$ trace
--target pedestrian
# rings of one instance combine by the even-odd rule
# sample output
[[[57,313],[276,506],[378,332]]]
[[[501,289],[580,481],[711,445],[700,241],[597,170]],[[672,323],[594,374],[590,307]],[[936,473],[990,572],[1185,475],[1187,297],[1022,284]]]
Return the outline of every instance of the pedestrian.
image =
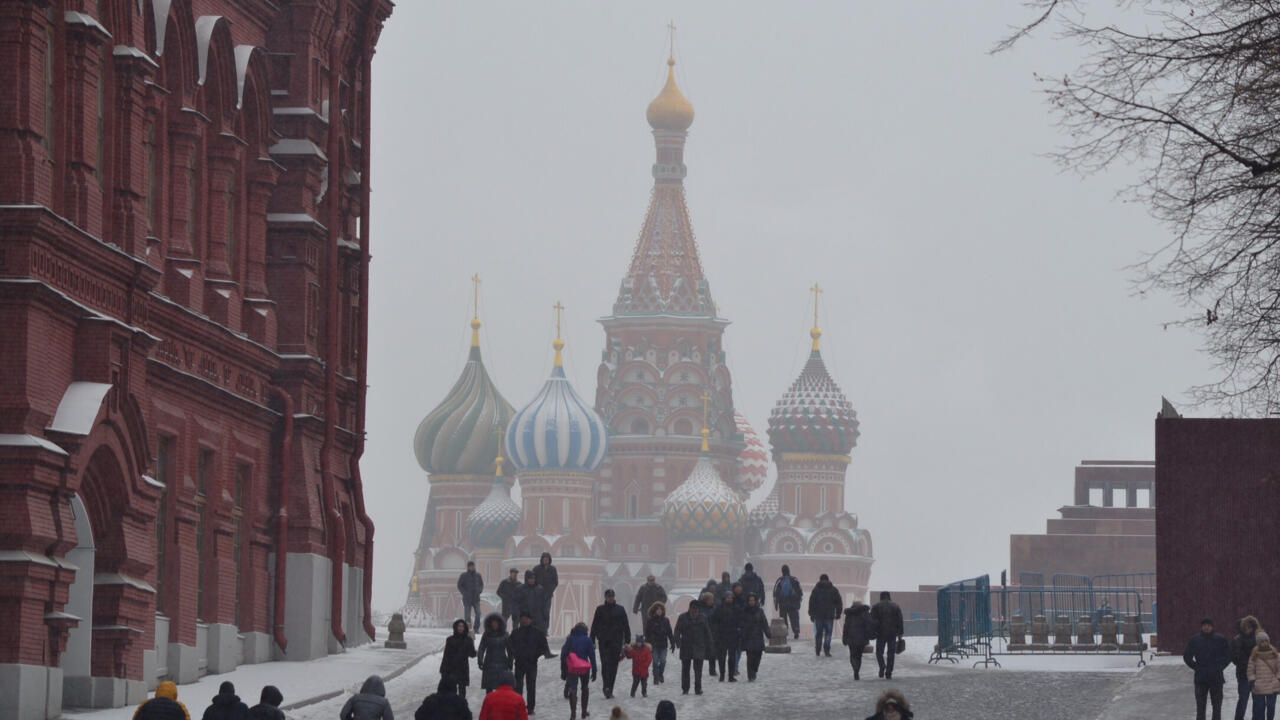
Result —
[[[1211,699],[1213,711],[1213,720],[1221,720],[1221,711],[1224,681],[1223,672],[1230,663],[1230,644],[1224,636],[1215,632],[1212,619],[1206,618],[1201,621],[1200,632],[1188,641],[1183,658],[1186,665],[1194,670],[1194,682],[1197,713],[1197,720],[1205,720],[1206,712],[1206,701]]]
[[[860,673],[865,650],[874,634],[868,606],[860,601],[854,601],[850,607],[843,612],[845,616],[842,637],[842,643],[849,648],[851,666],[854,672],[855,680],[860,680]]]
[[[359,692],[347,700],[339,714],[339,720],[394,720],[393,710],[385,695],[385,685],[383,679],[377,675],[371,675],[365,680]]]
[[[472,714],[466,699],[458,694],[456,686],[448,677],[440,679],[436,692],[426,697],[414,715],[415,720],[472,720]]]
[[[740,646],[745,652],[747,660],[747,676],[748,682],[754,682],[757,676],[763,652],[769,637],[769,623],[759,602],[759,597],[754,594],[748,594],[740,624]]]
[[[570,720],[575,720],[580,689],[582,717],[587,718],[588,711],[589,682],[595,682],[597,675],[597,655],[595,646],[584,623],[577,623],[566,639],[561,651],[561,679],[565,681],[564,696],[570,703],[571,713]]]
[[[839,591],[831,582],[827,574],[821,574],[809,597],[808,614],[811,621],[814,625],[815,641],[815,655],[825,654],[827,658],[831,656],[830,648],[835,621],[841,614],[843,607],[843,600]]]
[[[624,656],[632,661],[632,677],[631,698],[635,697],[637,688],[641,689],[642,697],[647,697],[648,680],[653,659],[653,647],[647,643],[643,635],[636,635],[632,643],[624,649]]]
[[[167,680],[159,683],[153,697],[142,703],[134,713],[133,720],[191,720],[189,713],[185,705],[177,700],[178,695],[176,682]]]
[[[483,591],[483,578],[476,570],[474,561],[468,561],[465,572],[461,573],[457,581],[457,588],[461,595],[463,606],[463,618],[469,621],[472,628],[479,628],[481,623],[480,618],[480,602]]]
[[[511,632],[509,639],[510,653],[514,663],[514,690],[525,697],[529,714],[535,714],[538,665],[539,659],[552,657],[549,649],[546,633],[533,624],[532,614],[528,611],[522,611],[518,617],[519,626]]]
[[[1245,720],[1251,694],[1250,685],[1247,675],[1249,666],[1256,643],[1255,639],[1256,635],[1261,629],[1260,622],[1253,616],[1247,616],[1237,621],[1237,633],[1231,642],[1232,661],[1235,665],[1235,669],[1238,691],[1238,696],[1235,712],[1235,720]]]
[[[513,621],[518,618],[520,609],[517,605],[517,596],[522,585],[517,568],[510,568],[508,577],[500,582],[496,592],[501,601],[501,612],[504,620]]]
[[[675,706],[670,700],[663,700],[658,703],[655,714],[655,720],[677,720],[677,714]]]
[[[711,677],[717,677],[715,657],[716,653],[714,642],[714,630],[711,625],[711,619],[715,610],[719,605],[712,592],[704,590],[699,597],[698,601],[701,606],[700,610],[702,617],[712,632],[712,642],[707,651],[707,659],[708,671]],[[714,581],[709,581],[709,585],[714,587]]]
[[[513,688],[514,678],[510,670],[503,669],[495,674],[494,681],[494,688],[484,698],[478,720],[528,720],[529,713],[524,698]]]
[[[501,673],[511,669],[512,663],[509,651],[509,639],[505,623],[500,614],[492,613],[485,618],[483,633],[477,644],[477,665],[482,672],[481,685],[486,694],[495,690]]]
[[[655,575],[649,575],[644,585],[637,591],[633,607],[633,612],[640,615],[642,622],[648,618],[651,607],[657,603],[666,603],[667,595],[663,586],[657,583]]]
[[[540,557],[539,564],[534,570],[535,584],[543,590],[543,601],[541,622],[539,626],[550,635],[551,631],[550,619],[554,594],[558,586],[558,572],[552,563],[552,555],[548,552],[543,552]]]
[[[1251,689],[1253,705],[1253,720],[1275,720],[1277,695],[1280,691],[1280,655],[1271,644],[1268,633],[1256,631],[1256,644],[1247,667],[1247,678]]]
[[[876,638],[876,656],[881,678],[892,679],[899,638],[904,635],[904,623],[901,608],[891,600],[891,593],[883,590],[880,594],[880,601],[869,611]]]
[[[754,571],[754,567],[752,563],[745,563],[744,570],[738,581],[743,587],[744,594],[748,596],[754,594],[762,601],[765,597],[765,588],[763,579]],[[763,612],[763,603],[761,603],[761,608]]]
[[[709,620],[713,635],[715,646],[712,663],[718,670],[719,681],[737,682],[737,654],[742,611],[736,604],[732,591],[726,593],[720,606],[713,611]]]
[[[474,641],[470,635],[468,625],[465,620],[460,619],[453,622],[453,634],[446,639],[440,669],[441,679],[448,679],[456,686],[458,695],[465,698],[469,682],[469,672],[470,664],[469,659],[477,656]]]
[[[690,601],[688,610],[679,616],[673,634],[673,643],[679,650],[679,656],[681,663],[681,680],[682,694],[688,695],[690,687],[690,671],[693,670],[695,695],[702,695],[702,676],[703,662],[710,657],[713,645],[710,627],[702,612],[703,604],[697,601]]]
[[[699,598],[708,595],[712,598],[712,602],[705,610],[709,612],[717,606],[720,598],[717,592],[718,584],[716,580],[712,577],[699,593]]]
[[[219,692],[213,698],[210,704],[203,713],[203,720],[248,720],[248,706],[236,695],[233,683],[229,681],[223,681],[219,687]]]
[[[516,615],[522,612],[530,612],[533,618],[534,625],[549,635],[548,615],[547,610],[549,603],[547,592],[543,587],[537,584],[535,571],[525,571],[524,584],[517,589],[515,596]]]
[[[733,586],[733,582],[729,572],[723,570],[719,581],[714,590],[715,597],[718,601],[722,601],[728,594],[732,594]]]
[[[260,703],[249,709],[248,716],[250,720],[286,720],[286,716],[279,707],[283,701],[283,695],[277,687],[271,685],[263,686],[260,695]]]
[[[787,622],[788,628],[794,633],[794,639],[799,639],[800,630],[799,621],[799,611],[802,602],[803,594],[799,581],[790,574],[790,569],[788,565],[783,565],[781,569],[782,574],[775,583],[773,591],[775,610]]]
[[[866,720],[911,720],[914,716],[904,695],[899,690],[891,689],[886,691],[881,695],[876,704],[876,713]]]
[[[666,604],[660,601],[650,607],[644,629],[644,635],[653,649],[653,676],[655,685],[663,684],[666,661],[673,633],[670,621],[666,614]]]
[[[622,657],[624,647],[630,642],[631,636],[629,619],[625,611],[616,601],[616,595],[613,589],[607,589],[604,594],[604,603],[596,608],[590,628],[590,638],[598,645],[602,670],[602,689],[605,699],[612,699],[618,665]]]

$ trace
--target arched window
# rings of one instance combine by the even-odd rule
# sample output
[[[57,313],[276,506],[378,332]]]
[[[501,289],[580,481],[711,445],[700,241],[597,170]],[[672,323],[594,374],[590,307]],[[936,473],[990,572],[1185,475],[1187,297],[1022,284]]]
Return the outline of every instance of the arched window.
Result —
[[[146,175],[146,195],[145,208],[148,227],[148,235],[152,237],[159,237],[161,233],[159,217],[161,177],[160,160],[161,155],[157,143],[157,126],[158,120],[153,119],[146,124],[143,143],[144,157],[144,171]]]
[[[224,237],[229,275],[234,280],[238,280],[240,246],[239,239],[239,198],[240,190],[237,171],[233,169],[227,179],[224,191],[224,202],[225,218]]]
[[[188,159],[185,169],[185,173],[187,200],[187,237],[195,257],[203,257],[203,245],[201,241],[199,228],[203,225],[200,220],[202,185],[202,163],[203,147],[197,146]]]

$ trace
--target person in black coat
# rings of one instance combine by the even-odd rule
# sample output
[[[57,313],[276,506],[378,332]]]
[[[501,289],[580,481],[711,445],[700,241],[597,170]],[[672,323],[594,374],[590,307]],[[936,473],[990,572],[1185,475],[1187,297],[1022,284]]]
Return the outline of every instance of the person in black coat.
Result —
[[[152,698],[145,701],[134,711],[133,720],[191,720],[187,709],[184,704],[178,701],[177,686],[171,679],[160,682]]]
[[[1197,712],[1197,720],[1205,720],[1206,710],[1206,701],[1211,699],[1214,719],[1220,720],[1225,679],[1222,672],[1231,664],[1230,642],[1223,636],[1215,632],[1213,620],[1206,618],[1202,620],[1200,632],[1188,642],[1183,658],[1186,665],[1194,670],[1194,683]]]
[[[625,646],[630,643],[631,636],[629,619],[624,608],[617,604],[614,589],[606,589],[604,599],[604,603],[596,608],[590,628],[590,638],[598,645],[602,669],[602,691],[606,699],[611,698],[618,667]]]
[[[415,713],[414,720],[472,720],[472,714],[466,699],[458,694],[455,685],[447,678],[441,678],[436,693],[427,696]]]
[[[644,585],[637,591],[633,607],[633,612],[641,616],[642,623],[648,618],[650,609],[654,604],[667,602],[667,595],[663,586],[657,583],[655,575],[649,575]]]
[[[496,592],[501,601],[501,614],[505,620],[515,621],[519,616],[520,609],[517,605],[517,596],[522,585],[517,568],[510,568],[508,577],[500,582]]]
[[[204,711],[203,720],[247,720],[249,711],[247,705],[236,695],[233,683],[224,680],[220,685],[218,694],[214,696],[209,707]]]
[[[715,587],[713,591],[718,604],[722,602],[727,594],[732,594],[733,586],[733,582],[729,572],[725,571],[721,575],[720,581]]]
[[[855,675],[855,680],[859,680],[864,652],[866,647],[874,636],[874,630],[867,606],[860,601],[854,601],[850,607],[844,611],[845,618],[842,636],[842,643],[849,648],[850,656],[850,663]]]
[[[769,638],[769,623],[759,602],[759,597],[750,593],[746,598],[746,606],[742,612],[740,620],[740,648],[745,651],[747,659],[747,678],[749,682],[754,682],[757,676],[763,652]]]
[[[469,633],[469,626],[465,620],[459,619],[453,623],[453,635],[446,639],[440,669],[441,678],[450,680],[457,688],[458,694],[464,698],[469,684],[469,673],[470,663],[469,659],[477,656],[474,643]]]
[[[529,712],[533,714],[536,704],[536,689],[539,658],[551,657],[546,634],[534,624],[532,614],[527,611],[521,611],[519,618],[519,625],[510,635],[509,640],[510,654],[514,662],[514,688],[516,692],[524,694]]]
[[[719,607],[714,610],[709,620],[713,635],[715,646],[712,663],[717,666],[719,681],[737,682],[736,678],[738,671],[737,665],[738,647],[742,610],[737,606],[732,591],[726,593]]]
[[[655,685],[663,685],[666,661],[673,634],[671,623],[666,614],[666,606],[664,602],[653,603],[649,610],[643,633],[646,639],[653,648],[653,672]]]
[[[511,670],[512,664],[508,644],[509,637],[506,629],[506,625],[499,613],[492,613],[485,618],[484,631],[477,643],[477,664],[482,672],[481,686],[486,694],[498,688],[498,679],[502,673]]]
[[[1248,666],[1256,644],[1256,637],[1261,628],[1259,621],[1254,616],[1247,616],[1237,621],[1237,634],[1231,641],[1232,662],[1237,666],[1235,671],[1238,690],[1238,697],[1235,712],[1235,720],[1244,720],[1252,692],[1251,684],[1248,678]]]
[[[518,588],[515,595],[515,602],[516,618],[521,613],[526,612],[530,613],[536,626],[549,634],[548,617],[548,609],[549,603],[548,596],[544,588],[537,584],[535,571],[526,571],[523,585]]]
[[[871,609],[870,614],[876,638],[876,655],[881,678],[891,679],[894,670],[898,638],[904,634],[904,624],[902,611],[896,603],[892,602],[890,593],[883,590],[880,594],[880,601]]]
[[[782,565],[781,570],[781,575],[774,584],[773,591],[774,608],[787,623],[789,628],[794,633],[794,639],[798,639],[800,631],[799,620],[799,611],[802,603],[803,593],[800,583],[791,573],[788,565]]]
[[[286,717],[279,707],[283,700],[283,695],[277,687],[271,685],[263,686],[260,696],[260,703],[249,709],[248,716],[250,720],[286,720]]]
[[[737,582],[743,586],[744,594],[749,595],[754,595],[760,600],[762,612],[763,610],[763,600],[765,597],[765,588],[763,579],[759,575],[755,573],[754,568],[752,563],[747,563],[744,567],[744,571]]]
[[[692,666],[695,678],[695,694],[702,695],[702,672],[703,662],[710,657],[714,646],[710,627],[702,612],[703,606],[701,602],[695,600],[690,602],[689,609],[678,617],[673,636],[673,642],[679,649],[682,671],[681,675],[682,693],[687,695],[690,688],[690,671]]]
[[[534,568],[535,584],[543,589],[544,596],[543,614],[539,626],[550,633],[550,619],[554,594],[558,586],[558,572],[552,563],[552,555],[548,552],[543,552],[540,557],[539,564]],[[535,621],[539,618],[535,615]]]
[[[834,628],[834,620],[840,617],[843,607],[843,599],[838,589],[831,583],[827,574],[821,574],[818,582],[811,591],[809,598],[808,613],[810,620],[814,623],[815,639],[815,655],[823,653],[830,658],[830,646]]]
[[[473,627],[480,627],[480,602],[484,587],[483,577],[476,570],[474,561],[469,561],[465,572],[460,575],[457,581],[457,588],[461,594],[463,606],[463,618],[471,622]]]

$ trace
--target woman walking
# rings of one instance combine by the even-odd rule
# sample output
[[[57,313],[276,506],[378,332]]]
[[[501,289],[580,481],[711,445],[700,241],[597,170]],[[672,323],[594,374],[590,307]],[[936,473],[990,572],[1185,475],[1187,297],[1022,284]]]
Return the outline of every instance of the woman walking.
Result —
[[[450,679],[457,689],[457,694],[465,699],[466,692],[469,685],[469,673],[470,663],[469,659],[477,656],[474,643],[469,633],[470,628],[465,620],[459,619],[453,623],[453,634],[446,640],[440,668],[441,679]]]
[[[477,661],[482,673],[481,685],[486,694],[498,688],[499,680],[503,673],[511,669],[512,663],[509,651],[509,638],[503,618],[497,613],[492,613],[485,620],[483,634],[478,643],[478,654]]]
[[[589,717],[588,708],[589,682],[595,682],[597,675],[597,659],[595,646],[589,635],[587,625],[580,622],[572,630],[566,639],[561,652],[561,679],[565,681],[564,696],[569,701],[571,710],[570,720],[576,720],[579,690],[581,698],[582,719]]]
[[[669,619],[666,615],[666,607],[664,602],[656,602],[650,608],[643,632],[646,639],[653,647],[653,669],[654,685],[663,685],[666,661],[673,633],[672,627]]]
[[[1254,720],[1275,720],[1277,694],[1280,694],[1280,655],[1272,645],[1266,632],[1258,631],[1255,637],[1256,646],[1252,652],[1247,669],[1247,677],[1252,687],[1253,716]]]
[[[741,642],[747,658],[747,676],[748,682],[754,682],[757,676],[763,652],[769,637],[769,624],[763,609],[759,604],[759,596],[750,593],[746,598],[746,608],[743,613],[741,623]]]

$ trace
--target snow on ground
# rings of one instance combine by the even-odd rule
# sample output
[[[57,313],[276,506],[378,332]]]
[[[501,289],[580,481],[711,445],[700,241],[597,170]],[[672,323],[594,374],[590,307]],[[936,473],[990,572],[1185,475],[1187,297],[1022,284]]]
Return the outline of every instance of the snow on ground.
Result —
[[[202,677],[198,682],[179,686],[179,700],[186,704],[194,719],[200,717],[223,681],[229,681],[235,684],[238,696],[250,706],[257,704],[261,688],[265,685],[274,685],[282,690],[285,706],[336,691],[342,692],[341,698],[359,687],[369,674],[390,674],[403,669],[405,665],[427,653],[439,653],[448,630],[411,629],[406,632],[407,650],[388,650],[379,642],[351,649],[344,653],[306,662],[274,662],[240,666],[233,672]],[[66,710],[62,717],[77,720],[131,720],[136,706],[104,710]],[[289,717],[304,717],[304,708],[288,713]],[[338,714],[335,710],[324,716],[330,720]],[[431,664],[429,658],[417,665]]]

